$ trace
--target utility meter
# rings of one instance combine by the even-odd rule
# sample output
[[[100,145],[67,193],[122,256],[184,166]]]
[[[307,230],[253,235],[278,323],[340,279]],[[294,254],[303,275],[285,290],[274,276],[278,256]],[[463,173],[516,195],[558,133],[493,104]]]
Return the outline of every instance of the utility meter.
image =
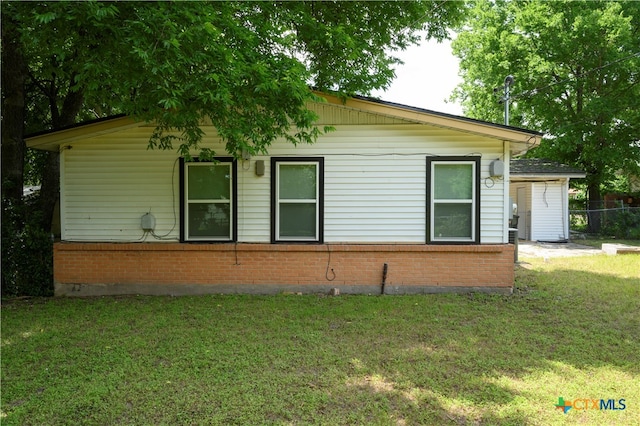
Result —
[[[146,232],[152,232],[155,230],[155,226],[156,222],[155,217],[150,213],[145,213],[141,218],[141,228]]]

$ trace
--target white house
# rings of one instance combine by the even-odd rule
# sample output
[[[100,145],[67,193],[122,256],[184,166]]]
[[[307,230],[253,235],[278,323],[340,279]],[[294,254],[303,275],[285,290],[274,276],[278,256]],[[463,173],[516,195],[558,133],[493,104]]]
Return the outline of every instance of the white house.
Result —
[[[121,117],[93,121],[61,130],[34,135],[25,140],[30,148],[60,151],[60,195],[61,241],[54,246],[54,277],[56,293],[73,295],[129,293],[172,294],[235,292],[273,293],[283,291],[325,292],[335,287],[346,293],[410,293],[471,290],[509,292],[513,284],[513,246],[508,243],[509,159],[539,142],[540,133],[366,98],[351,98],[343,102],[334,96],[322,94],[327,102],[309,105],[319,116],[318,125],[332,125],[336,130],[321,136],[315,144],[294,146],[281,139],[273,142],[268,154],[237,160],[224,152],[224,144],[212,126],[203,123],[204,145],[221,154],[215,163],[183,161],[176,152],[146,149],[155,125]]]

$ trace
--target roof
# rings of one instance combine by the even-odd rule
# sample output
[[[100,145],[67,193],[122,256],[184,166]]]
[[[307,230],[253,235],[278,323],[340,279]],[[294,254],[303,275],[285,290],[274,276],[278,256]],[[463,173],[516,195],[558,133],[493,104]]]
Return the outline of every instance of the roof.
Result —
[[[314,92],[319,96],[325,99],[328,104],[341,108],[346,108],[399,119],[411,123],[430,125],[510,142],[511,153],[515,155],[526,151],[539,143],[542,136],[539,132],[433,111],[360,96],[343,99],[333,95],[319,92]],[[119,115],[76,124],[62,129],[52,130],[29,135],[24,139],[28,147],[38,149],[56,151],[60,145],[88,135],[97,135],[116,131],[145,124],[123,115]]]
[[[543,134],[539,132],[455,115],[395,103],[362,96],[354,96],[346,99],[342,99],[334,95],[316,92],[316,95],[323,97],[328,103],[384,115],[400,118],[410,122],[430,125],[460,131],[511,142],[510,146],[512,155],[516,155],[525,152],[539,144]]]
[[[513,177],[524,177],[531,178],[535,177],[554,178],[560,177],[569,178],[583,178],[587,175],[581,170],[558,162],[546,159],[526,158],[528,159],[515,159],[510,161],[510,175]]]
[[[61,127],[57,129],[53,130],[51,129],[35,132],[25,136],[26,139],[48,134],[65,130],[102,123],[111,121],[116,119],[128,117],[126,114],[116,114],[110,116],[98,118],[77,123]]]
[[[447,113],[416,107],[406,105],[363,96],[357,96],[357,95],[352,98],[372,102],[391,107],[395,107],[430,115],[438,116],[449,119],[465,121],[471,123],[484,125],[488,125],[493,127],[511,130],[533,134],[542,137],[543,133],[538,132],[523,128],[495,123]]]

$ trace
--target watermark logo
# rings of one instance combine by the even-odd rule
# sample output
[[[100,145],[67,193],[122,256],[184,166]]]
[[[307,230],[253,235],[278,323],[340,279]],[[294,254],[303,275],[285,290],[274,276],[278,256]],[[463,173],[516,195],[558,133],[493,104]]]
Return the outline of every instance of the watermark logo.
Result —
[[[604,399],[582,398],[578,398],[571,401],[570,400],[566,400],[562,397],[558,397],[558,403],[554,405],[557,410],[562,410],[566,415],[570,409],[581,410],[613,410],[617,411],[626,409],[626,403],[625,399]]]
[[[570,400],[565,402],[565,401],[563,397],[559,397],[558,400],[558,404],[555,405],[556,409],[561,409],[566,414],[572,407]]]

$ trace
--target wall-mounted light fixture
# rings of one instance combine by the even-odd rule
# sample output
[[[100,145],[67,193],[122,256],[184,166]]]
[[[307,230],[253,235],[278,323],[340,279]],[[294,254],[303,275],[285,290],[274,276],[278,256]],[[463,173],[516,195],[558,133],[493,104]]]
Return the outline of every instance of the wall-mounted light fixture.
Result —
[[[255,172],[256,176],[263,176],[265,172],[265,167],[264,160],[256,160],[255,163]]]

